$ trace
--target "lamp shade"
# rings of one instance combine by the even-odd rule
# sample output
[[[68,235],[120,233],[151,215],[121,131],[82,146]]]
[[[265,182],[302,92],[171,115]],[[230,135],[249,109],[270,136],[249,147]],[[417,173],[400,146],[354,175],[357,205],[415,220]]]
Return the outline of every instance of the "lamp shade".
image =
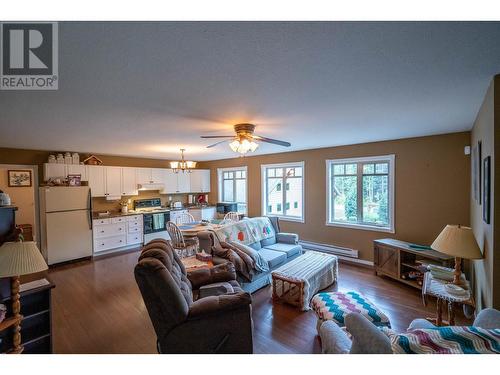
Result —
[[[482,258],[482,254],[471,228],[458,225],[447,225],[438,236],[432,244],[431,248],[440,252],[456,257],[467,259],[477,259]]]
[[[35,242],[28,241],[26,242],[5,242],[0,248],[0,277],[9,277],[25,275],[39,272],[49,269]]]

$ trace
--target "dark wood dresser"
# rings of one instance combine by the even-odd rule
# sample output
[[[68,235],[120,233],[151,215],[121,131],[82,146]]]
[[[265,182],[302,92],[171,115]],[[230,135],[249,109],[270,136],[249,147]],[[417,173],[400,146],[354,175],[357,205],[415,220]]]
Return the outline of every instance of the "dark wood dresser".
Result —
[[[51,298],[51,292],[54,285],[48,278],[44,272],[39,274],[30,275],[21,278],[22,285],[35,279],[45,278],[49,282],[45,285],[40,285],[25,290],[20,293],[21,313],[23,317],[21,321],[21,343],[24,348],[23,353],[29,354],[31,353],[48,354],[52,353]],[[6,319],[0,323],[0,353],[8,353],[12,348],[13,334],[13,330],[10,324],[12,315],[11,300],[10,278],[0,278],[0,303],[7,307],[7,312]],[[6,207],[0,207],[0,245],[5,242],[16,240],[15,212],[17,208],[12,206]],[[23,286],[30,285],[34,284],[26,284]]]
[[[445,254],[433,250],[425,249],[418,249],[411,247],[411,243],[389,238],[374,241],[374,266],[376,275],[384,275],[421,290],[422,286],[421,277],[411,278],[407,276],[412,273],[421,273],[423,277],[423,270],[427,264],[434,264],[449,267],[453,264],[454,258]]]

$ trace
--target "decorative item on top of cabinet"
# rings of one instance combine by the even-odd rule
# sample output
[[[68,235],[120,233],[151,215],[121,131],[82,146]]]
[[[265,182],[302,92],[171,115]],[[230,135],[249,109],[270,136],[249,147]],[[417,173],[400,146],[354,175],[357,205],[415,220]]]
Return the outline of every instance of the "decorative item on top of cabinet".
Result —
[[[103,164],[102,160],[95,156],[96,155],[91,155],[83,161],[84,164],[91,165],[101,165]]]

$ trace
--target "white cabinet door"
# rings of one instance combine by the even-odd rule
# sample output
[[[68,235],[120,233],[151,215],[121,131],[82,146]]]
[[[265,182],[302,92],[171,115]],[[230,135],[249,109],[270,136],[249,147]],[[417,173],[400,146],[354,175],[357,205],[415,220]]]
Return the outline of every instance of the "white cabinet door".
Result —
[[[88,166],[87,172],[88,172],[89,185],[91,189],[91,193],[92,197],[104,197],[106,193],[105,178],[105,171],[104,167],[100,166]]]
[[[122,195],[121,184],[121,177],[122,167],[104,167],[106,174],[106,190],[105,192],[106,196],[114,196],[114,197]]]
[[[71,174],[80,174],[81,176],[81,181],[88,181],[87,170],[87,166],[85,165],[72,164],[68,164],[67,166],[66,164],[66,172],[68,175]]]
[[[214,207],[206,207],[201,210],[201,220],[205,220],[210,221],[216,218],[216,208]]]
[[[123,169],[122,167],[122,172],[121,195],[138,195],[137,185],[136,178],[136,169],[134,168],[124,167]]]
[[[172,169],[166,169],[164,175],[164,179],[163,184],[164,182],[165,187],[163,192],[167,194],[174,194],[178,192],[177,174],[172,171]]]
[[[166,171],[166,169],[154,168],[152,168],[151,171],[151,183],[164,183]]]
[[[198,170],[193,170],[190,174],[190,192],[195,193],[203,193],[210,192],[210,170],[200,169],[196,169]]]
[[[188,210],[191,215],[192,215],[195,221],[201,221],[202,219],[202,211],[204,211],[200,208],[195,208],[197,209],[190,209]]]
[[[191,192],[190,181],[190,173],[184,172],[179,172],[177,175],[178,179],[177,180],[177,192],[180,193],[187,193]]]
[[[44,180],[46,181],[51,178],[66,178],[67,175],[66,170],[66,164],[46,163],[44,165]]]
[[[148,184],[152,183],[152,179],[151,172],[152,174],[151,168],[137,168],[136,171],[137,184]]]

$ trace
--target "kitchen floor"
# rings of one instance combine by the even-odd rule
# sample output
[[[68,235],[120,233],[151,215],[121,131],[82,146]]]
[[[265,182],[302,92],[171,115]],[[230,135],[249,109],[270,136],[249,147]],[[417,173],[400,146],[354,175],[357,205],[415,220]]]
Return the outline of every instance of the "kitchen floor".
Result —
[[[135,282],[133,271],[139,255],[139,251],[65,265],[50,270],[49,276],[56,286],[53,290],[53,336],[55,353],[156,353],[156,337],[140,293]],[[253,293],[254,353],[320,353],[321,349],[319,340],[316,333],[316,316],[312,311],[301,312],[291,306],[272,303],[270,286]],[[435,305],[423,306],[420,291],[392,280],[375,276],[372,269],[341,263],[339,269],[339,283],[331,289],[361,291],[388,315],[396,332],[404,330],[413,319],[434,315]],[[457,312],[457,324],[467,323],[461,312]]]

